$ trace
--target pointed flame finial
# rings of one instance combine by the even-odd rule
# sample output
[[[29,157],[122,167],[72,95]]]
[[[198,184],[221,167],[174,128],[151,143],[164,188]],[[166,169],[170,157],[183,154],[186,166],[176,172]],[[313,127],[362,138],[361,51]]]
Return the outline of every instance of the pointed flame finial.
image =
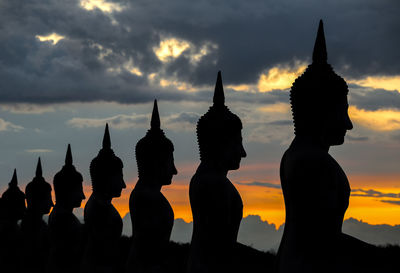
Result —
[[[39,157],[36,169],[36,177],[42,177],[42,168],[41,161],[40,157]]]
[[[11,182],[9,184],[10,187],[15,186],[15,187],[18,186],[18,183],[16,170],[15,168],[14,170]]]
[[[108,149],[112,148],[111,147],[111,143],[109,131],[108,123],[106,123],[105,131],[103,139],[102,147]]]
[[[152,114],[151,121],[151,129],[160,129],[160,120],[158,108],[157,101],[155,98]]]
[[[69,143],[68,146],[65,159],[65,165],[67,165],[71,166],[73,164],[73,160],[72,156],[71,147]]]
[[[216,105],[224,105],[225,99],[223,87],[222,80],[221,71],[218,71],[217,81],[216,82],[214,94],[213,99],[213,104]]]
[[[319,63],[326,62],[327,60],[327,54],[325,37],[324,32],[323,23],[322,18],[319,23],[319,25],[316,39],[313,52],[313,63],[317,62]]]

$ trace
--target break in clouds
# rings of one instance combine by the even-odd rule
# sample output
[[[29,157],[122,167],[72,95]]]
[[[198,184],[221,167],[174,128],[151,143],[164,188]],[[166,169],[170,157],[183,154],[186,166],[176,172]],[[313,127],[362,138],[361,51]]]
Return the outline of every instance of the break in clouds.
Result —
[[[28,103],[51,103],[105,101],[115,101],[123,103],[138,103],[150,101],[156,97],[161,100],[180,101],[208,101],[210,88],[214,83],[217,70],[222,69],[225,85],[256,85],[261,74],[274,67],[294,67],[298,62],[309,63],[319,18],[325,19],[327,44],[330,61],[338,73],[347,78],[358,79],[370,76],[388,76],[400,74],[399,53],[400,6],[398,1],[357,0],[353,1],[321,1],[316,0],[300,1],[243,1],[233,0],[196,2],[180,0],[168,1],[143,0],[135,1],[100,1],[80,0],[54,1],[42,0],[38,1],[1,1],[0,6],[0,91],[3,103],[23,102]],[[399,94],[384,94],[380,100],[374,98],[382,90],[369,95],[376,105],[372,105],[364,98],[356,97],[355,102],[370,108],[398,106]],[[273,103],[282,101],[282,96],[274,94],[240,94],[236,95],[240,100]]]

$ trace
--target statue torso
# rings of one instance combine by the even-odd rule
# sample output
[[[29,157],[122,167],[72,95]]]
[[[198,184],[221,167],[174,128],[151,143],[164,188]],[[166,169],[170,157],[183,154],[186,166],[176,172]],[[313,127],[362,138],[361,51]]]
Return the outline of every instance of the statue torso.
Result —
[[[84,256],[85,266],[90,268],[94,272],[98,271],[92,267],[113,266],[116,258],[115,258],[118,242],[121,236],[123,225],[121,217],[116,209],[111,203],[107,203],[92,194],[87,203],[84,210],[85,229],[88,235],[87,244]]]
[[[288,265],[296,267],[296,261],[304,261],[316,259],[329,259],[337,248],[336,244],[341,233],[343,218],[349,204],[350,188],[346,175],[338,163],[330,156],[328,152],[298,145],[294,142],[284,155],[282,159],[280,168],[282,189],[284,195],[286,211],[286,219],[284,233],[279,252],[280,260],[284,267]],[[299,270],[310,270],[299,266]]]
[[[214,270],[207,267],[225,263],[229,257],[236,242],[240,224],[243,213],[243,204],[240,195],[234,186],[225,175],[203,169],[201,164],[196,173],[191,180],[189,192],[194,224],[189,262],[189,272],[202,272],[206,270]]]
[[[130,196],[129,205],[131,217],[133,242],[128,260],[128,266],[131,270],[135,269],[135,272],[147,272],[149,267],[155,268],[157,267],[162,268],[163,258],[166,254],[174,221],[174,213],[170,204],[161,192],[149,190],[136,186]],[[157,269],[156,272],[162,272],[162,269]],[[147,268],[147,270],[140,270],[140,268]]]

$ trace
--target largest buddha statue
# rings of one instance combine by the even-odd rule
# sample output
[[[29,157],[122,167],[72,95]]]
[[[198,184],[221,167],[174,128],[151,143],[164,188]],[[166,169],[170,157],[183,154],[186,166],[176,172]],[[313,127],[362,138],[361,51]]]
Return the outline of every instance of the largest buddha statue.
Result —
[[[245,157],[246,153],[243,147],[241,134],[242,124],[238,116],[232,113],[224,103],[225,100],[221,76],[219,71],[214,93],[213,104],[206,114],[201,117],[197,124],[197,135],[201,162],[191,180],[189,190],[190,203],[193,216],[193,232],[188,264],[188,272],[192,273],[205,272],[232,272],[234,259],[233,258],[239,228],[242,217],[243,203],[240,195],[227,176],[229,170],[237,170],[240,165],[241,158]]]
[[[345,173],[339,164],[329,153],[330,147],[343,144],[345,135],[353,126],[348,114],[348,88],[346,82],[334,72],[331,66],[327,62],[327,54],[322,20],[319,27],[313,53],[312,62],[303,74],[294,81],[290,93],[290,98],[294,123],[295,137],[290,146],[284,154],[281,161],[280,171],[281,183],[285,202],[286,216],[283,238],[279,247],[277,264],[279,272],[370,272],[365,268],[361,269],[363,262],[357,263],[357,257],[363,256],[365,260],[376,250],[373,246],[342,233],[342,224],[345,213],[348,207],[351,189]]]

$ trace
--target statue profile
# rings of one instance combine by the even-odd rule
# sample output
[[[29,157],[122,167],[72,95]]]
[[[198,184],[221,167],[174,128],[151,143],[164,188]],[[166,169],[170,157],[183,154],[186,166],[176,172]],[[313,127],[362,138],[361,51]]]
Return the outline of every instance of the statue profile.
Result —
[[[204,272],[231,272],[234,268],[232,256],[235,248],[239,228],[242,217],[243,203],[239,193],[227,177],[228,170],[238,170],[242,158],[247,156],[242,144],[242,123],[238,116],[232,113],[224,103],[225,99],[220,71],[218,73],[212,105],[206,114],[201,117],[197,124],[197,136],[201,162],[195,174],[191,179],[189,191],[190,201],[193,217],[193,231],[187,271],[191,273]]]
[[[19,272],[20,268],[20,252],[22,248],[21,233],[18,223],[24,216],[26,210],[25,199],[25,195],[18,186],[18,182],[16,168],[14,172],[8,188],[2,195],[0,209],[0,263],[2,272]]]
[[[350,186],[345,173],[328,151],[331,146],[343,144],[345,135],[353,126],[348,114],[348,88],[346,82],[334,72],[331,66],[327,62],[327,53],[322,20],[321,19],[314,47],[312,62],[303,74],[296,79],[291,88],[290,95],[294,125],[295,138],[281,159],[280,175],[286,210],[286,218],[283,237],[278,251],[277,266],[279,272],[363,272],[360,267],[352,268],[354,266],[362,266],[362,263],[356,264],[355,254],[366,259],[368,251],[373,251],[374,247],[357,239],[342,233],[342,224],[344,216],[349,204]]]
[[[174,221],[174,213],[168,201],[161,192],[161,186],[170,185],[173,175],[177,174],[173,156],[174,147],[172,143],[165,135],[163,131],[160,127],[160,120],[157,103],[155,99],[151,121],[151,127],[143,138],[137,143],[135,151],[138,168],[139,178],[137,183],[130,196],[129,205],[131,217],[133,236],[132,245],[127,264],[127,272],[166,272],[165,264],[166,264],[165,258],[168,251],[168,247],[171,233]]]
[[[73,164],[73,160],[71,150],[69,143],[65,159],[65,164],[62,168],[54,177],[53,182],[56,200],[56,203],[49,217],[49,227],[51,242],[48,269],[49,272],[79,272],[80,258],[82,256],[83,226],[78,219],[73,213],[73,208],[79,208],[83,199],[85,199],[82,183],[83,179],[82,175],[78,172]]]
[[[24,259],[24,272],[43,272],[47,261],[49,245],[48,224],[43,220],[43,216],[49,213],[51,209],[54,205],[52,199],[51,193],[52,189],[50,184],[46,182],[42,174],[42,169],[41,160],[39,156],[36,171],[36,175],[30,183],[28,183],[25,189],[25,193],[27,202],[27,209],[24,218],[22,219],[21,226],[22,235],[24,246],[23,261]]]
[[[123,178],[123,164],[120,158],[116,156],[111,148],[111,143],[108,125],[107,123],[105,130],[102,147],[98,154],[92,161],[90,165],[90,173],[93,191],[84,209],[84,214],[85,228],[88,234],[87,244],[83,258],[82,272],[112,272],[117,265],[118,258],[116,250],[122,231],[123,225],[121,216],[112,204],[112,199],[121,196],[122,189],[127,188]]]
[[[17,222],[22,219],[24,215],[26,210],[25,199],[25,195],[18,186],[18,182],[16,169],[14,169],[14,172],[8,188],[2,195],[2,204],[4,212],[3,216],[7,221],[11,225],[15,227],[17,226]]]

